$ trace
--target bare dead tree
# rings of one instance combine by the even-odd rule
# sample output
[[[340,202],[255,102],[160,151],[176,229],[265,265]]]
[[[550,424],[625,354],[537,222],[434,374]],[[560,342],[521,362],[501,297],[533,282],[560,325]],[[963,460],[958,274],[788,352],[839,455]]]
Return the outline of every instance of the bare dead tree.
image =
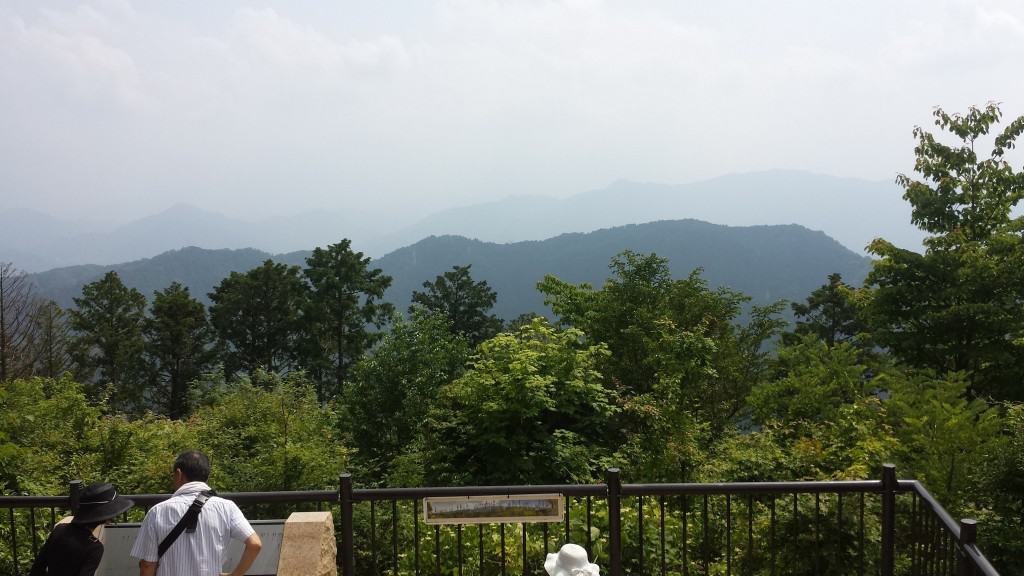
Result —
[[[30,376],[32,371],[32,359],[31,346],[33,339],[33,317],[38,306],[37,299],[33,293],[33,287],[26,273],[16,268],[13,264],[0,262],[0,381]]]

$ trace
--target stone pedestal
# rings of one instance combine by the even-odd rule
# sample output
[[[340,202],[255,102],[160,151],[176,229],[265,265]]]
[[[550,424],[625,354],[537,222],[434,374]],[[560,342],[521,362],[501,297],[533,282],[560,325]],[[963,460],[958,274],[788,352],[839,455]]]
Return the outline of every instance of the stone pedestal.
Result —
[[[277,576],[337,576],[336,556],[337,552],[333,519],[330,512],[297,512],[291,514],[285,523],[278,567]]]

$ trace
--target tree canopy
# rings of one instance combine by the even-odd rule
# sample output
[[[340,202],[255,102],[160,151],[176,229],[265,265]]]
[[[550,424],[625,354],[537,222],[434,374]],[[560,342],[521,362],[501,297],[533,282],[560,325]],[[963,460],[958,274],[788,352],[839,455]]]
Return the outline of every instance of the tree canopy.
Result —
[[[1024,218],[1010,213],[1024,195],[1024,171],[1014,169],[1005,157],[1024,129],[1024,116],[1013,120],[987,144],[989,133],[1002,117],[998,105],[990,104],[983,108],[970,108],[966,114],[950,114],[938,107],[934,113],[936,127],[947,133],[952,143],[947,143],[921,127],[914,128],[917,179],[902,173],[897,180],[905,190],[904,198],[912,205],[912,221],[929,234],[924,254],[897,247],[881,238],[873,242],[868,249],[879,257],[865,283],[874,288],[867,310],[876,340],[909,365],[934,369],[940,373],[966,372],[974,394],[990,394],[998,398],[1024,400],[1024,306]],[[980,157],[977,149],[990,145],[988,156]]]
[[[497,316],[489,313],[497,301],[497,293],[488,286],[487,281],[474,281],[470,272],[471,265],[454,266],[452,270],[436,277],[433,282],[426,281],[422,284],[425,291],[413,291],[411,311],[418,306],[435,313],[440,313],[449,319],[453,331],[466,337],[473,347],[497,334],[502,329],[502,322]]]
[[[253,374],[258,369],[282,371],[298,367],[301,356],[301,342],[305,332],[301,317],[309,299],[308,288],[301,278],[299,268],[267,260],[260,266],[243,273],[233,272],[219,284],[209,296],[212,303],[210,310],[210,321],[225,349],[225,371],[230,375],[242,370]]]
[[[379,269],[370,267],[370,258],[351,249],[350,241],[345,239],[324,249],[317,247],[306,261],[307,265],[303,273],[311,288],[307,316],[306,366],[321,381],[320,400],[341,393],[352,367],[367,349],[380,337],[380,333],[369,328],[380,329],[390,318],[394,306],[381,300],[392,280]]]
[[[76,308],[70,312],[71,325],[75,332],[72,349],[80,375],[91,384],[91,395],[95,398],[108,393],[111,405],[121,410],[138,411],[143,407],[145,379],[143,357],[144,344],[143,329],[146,301],[145,296],[135,289],[126,287],[115,272],[108,272],[103,278],[84,287],[80,298],[75,298]]]

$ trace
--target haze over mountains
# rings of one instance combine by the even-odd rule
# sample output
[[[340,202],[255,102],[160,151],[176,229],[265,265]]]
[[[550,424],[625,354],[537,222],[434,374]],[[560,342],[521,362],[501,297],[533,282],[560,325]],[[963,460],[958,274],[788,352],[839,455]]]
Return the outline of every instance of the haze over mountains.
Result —
[[[574,283],[588,282],[598,287],[607,276],[610,258],[626,249],[668,257],[674,276],[683,278],[699,266],[710,286],[727,286],[751,295],[755,303],[766,304],[779,299],[802,300],[832,272],[840,272],[850,283],[860,284],[869,268],[869,259],[849,250],[824,234],[794,225],[728,227],[692,220],[677,220],[625,226],[584,233],[565,234],[546,240],[499,244],[453,236],[432,236],[372,261],[394,280],[385,297],[401,311],[408,306],[412,291],[455,265],[472,265],[473,278],[487,281],[499,296],[494,312],[507,320],[525,312],[545,313],[542,295],[536,291],[535,285],[548,273]],[[257,250],[209,250],[193,247],[162,254],[156,257],[114,266],[87,265],[56,269],[31,276],[41,294],[69,307],[83,285],[99,278],[108,270],[116,270],[126,284],[142,291],[148,298],[174,281],[182,282],[201,300],[231,271],[246,271],[270,257],[280,262],[303,265],[308,250],[274,256]]]
[[[824,232],[858,254],[872,238],[882,236],[903,247],[919,248],[922,234],[910,224],[909,208],[896,184],[789,171],[771,171],[731,175],[682,185],[655,184],[619,181],[605,188],[561,198],[522,195],[500,201],[442,210],[414,222],[403,222],[385,213],[377,214],[319,212],[279,217],[259,222],[248,222],[186,205],[176,205],[163,212],[118,226],[100,222],[65,221],[34,211],[12,210],[0,213],[0,261],[9,261],[28,272],[79,264],[114,264],[142,259],[186,246],[214,249],[254,248],[272,253],[289,252],[332,243],[343,237],[352,239],[354,248],[376,258],[432,235],[457,235],[489,242],[541,240],[563,234],[659,220],[691,218],[724,225],[796,224]]]

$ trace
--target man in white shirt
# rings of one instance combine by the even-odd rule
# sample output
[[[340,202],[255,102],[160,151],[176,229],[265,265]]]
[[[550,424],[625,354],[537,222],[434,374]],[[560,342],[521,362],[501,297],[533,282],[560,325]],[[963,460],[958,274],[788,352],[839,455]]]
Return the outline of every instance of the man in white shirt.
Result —
[[[176,490],[171,498],[156,505],[147,512],[130,555],[139,559],[140,576],[155,576],[159,567],[159,576],[243,576],[252,564],[261,549],[261,540],[234,502],[211,495],[202,507],[194,531],[183,530],[161,557],[158,552],[160,544],[179,522],[198,495],[212,491],[206,483],[210,473],[210,463],[205,455],[195,450],[179,454],[174,465],[174,485]],[[232,539],[244,541],[244,551],[238,563],[229,574],[221,571],[227,547]]]

